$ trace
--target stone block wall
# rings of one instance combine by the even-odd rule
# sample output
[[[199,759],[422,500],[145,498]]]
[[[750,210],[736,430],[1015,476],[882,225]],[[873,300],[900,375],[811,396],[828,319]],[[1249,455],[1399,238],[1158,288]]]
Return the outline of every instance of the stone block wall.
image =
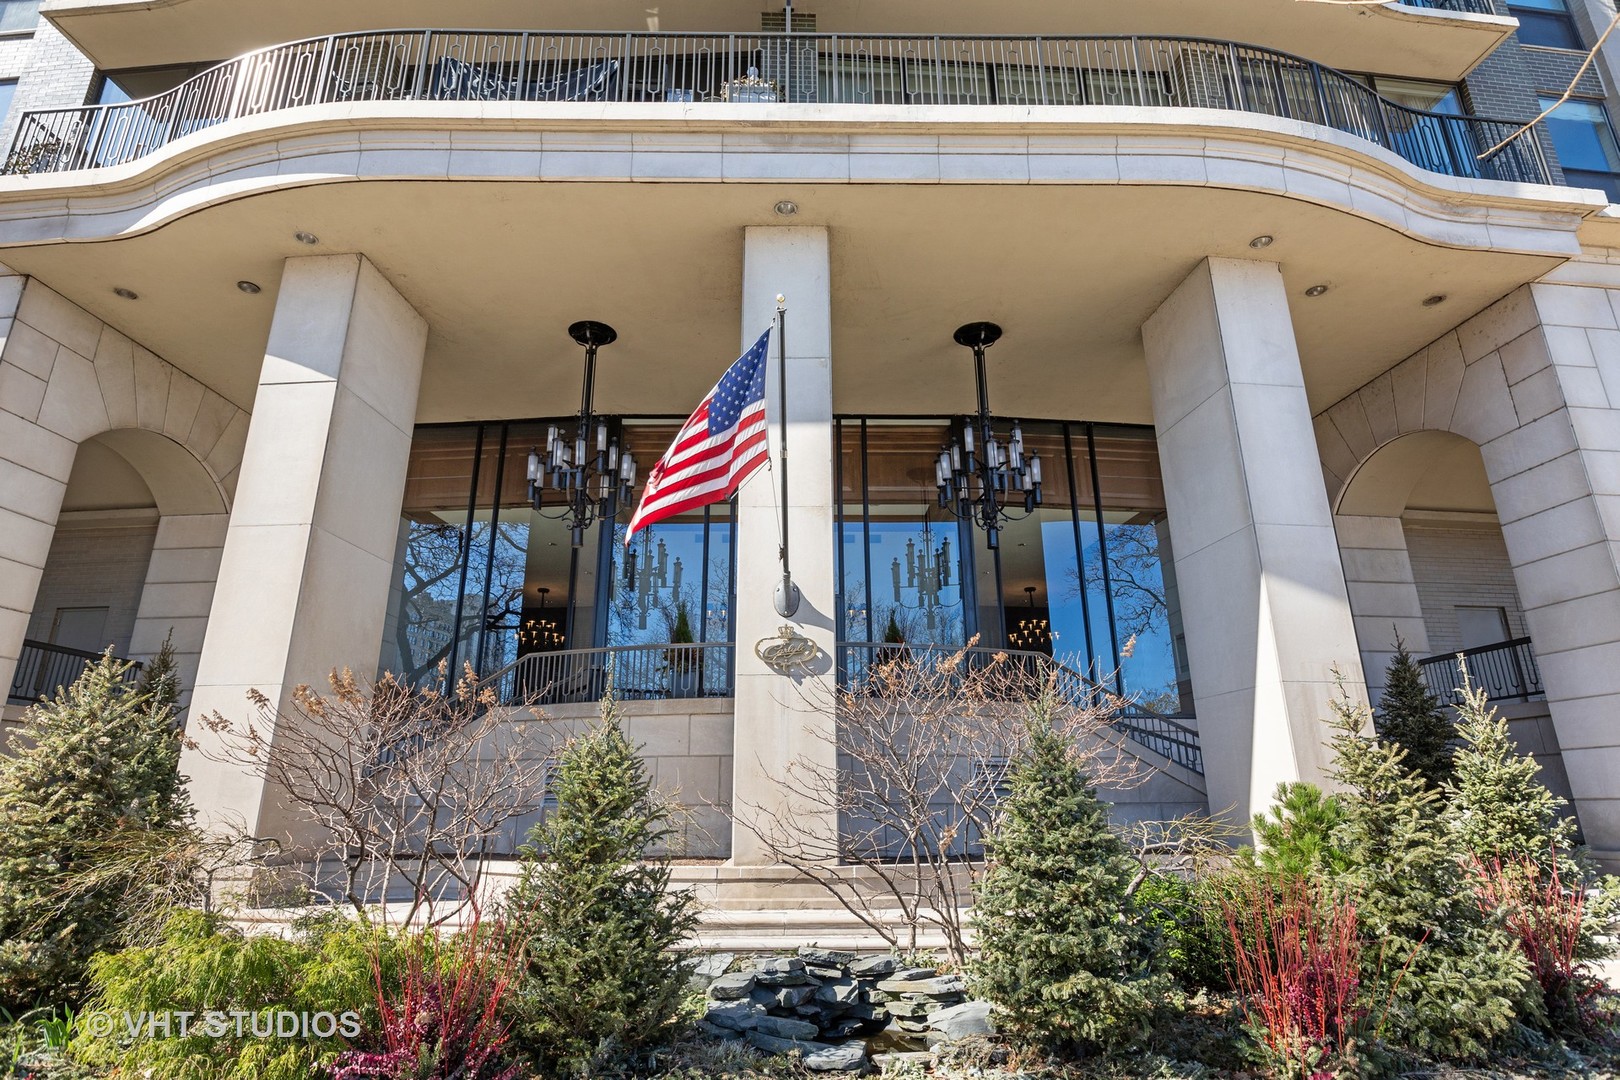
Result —
[[[109,608],[104,641],[98,648],[111,645],[117,655],[128,657],[145,581],[157,533],[155,514],[118,517],[98,512],[64,514],[58,523],[26,633],[31,640],[49,641],[56,612],[62,608]]]

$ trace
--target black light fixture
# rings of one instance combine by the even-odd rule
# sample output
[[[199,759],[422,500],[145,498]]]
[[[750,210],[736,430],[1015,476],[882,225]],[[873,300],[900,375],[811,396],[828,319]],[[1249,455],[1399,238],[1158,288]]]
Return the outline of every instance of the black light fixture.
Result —
[[[1028,651],[1050,651],[1057,636],[1051,628],[1049,619],[1040,617],[1036,611],[1035,596],[1037,589],[1033,586],[1026,586],[1023,590],[1026,594],[1029,613],[1019,619],[1017,625],[1009,633],[1009,642],[1016,648]]]
[[[636,478],[636,463],[628,451],[621,453],[617,431],[611,430],[608,421],[593,413],[595,371],[598,348],[614,343],[617,331],[603,322],[581,321],[570,325],[568,333],[586,352],[581,408],[573,441],[567,442],[556,424],[548,427],[544,454],[538,447],[530,450],[527,471],[530,499],[535,512],[542,513],[542,495],[547,486],[563,494],[566,506],[561,514],[545,516],[569,521],[573,547],[582,547],[585,531],[614,513],[614,500],[630,502]]]
[[[535,617],[526,620],[519,632],[519,642],[521,646],[532,649],[555,649],[565,642],[565,635],[558,629],[556,621],[548,615],[546,606],[550,588],[541,586],[537,591],[540,596],[539,608]]]
[[[985,351],[1002,337],[1002,327],[988,321],[963,325],[955,332],[954,341],[974,352],[977,393],[977,414],[960,420],[956,435],[935,461],[939,506],[985,530],[988,548],[998,550],[1001,523],[1030,515],[1042,502],[1042,468],[1038,453],[1025,457],[1022,425],[1015,420],[1005,437],[997,436],[989,409]]]

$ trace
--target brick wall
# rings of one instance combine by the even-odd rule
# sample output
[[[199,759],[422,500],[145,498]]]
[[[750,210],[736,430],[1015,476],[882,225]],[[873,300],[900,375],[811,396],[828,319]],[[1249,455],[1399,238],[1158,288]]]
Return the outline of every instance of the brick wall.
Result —
[[[1456,612],[1458,606],[1502,607],[1506,610],[1511,637],[1528,636],[1528,630],[1500,525],[1494,522],[1440,521],[1404,521],[1404,527],[1411,564],[1428,635],[1429,656],[1453,652],[1462,647]]]
[[[0,120],[0,146],[9,149],[19,117],[27,110],[82,106],[88,101],[95,74],[93,63],[50,23],[42,18],[26,49],[17,50],[21,61],[16,70],[0,66],[0,77],[21,76],[9,113]],[[0,64],[6,63],[10,52],[0,51]]]
[[[112,519],[102,514],[87,515],[64,514],[58,525],[36,597],[27,637],[37,640],[48,640],[56,611],[65,607],[109,607],[106,637],[118,655],[127,656],[157,531],[157,523],[151,515]]]

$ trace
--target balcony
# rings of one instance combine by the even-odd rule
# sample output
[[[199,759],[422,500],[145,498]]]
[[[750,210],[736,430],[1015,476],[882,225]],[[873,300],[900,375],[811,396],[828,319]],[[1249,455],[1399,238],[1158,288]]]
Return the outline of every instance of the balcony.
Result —
[[[1494,15],[1494,10],[1489,0],[1398,0],[1403,6],[1481,15]]]
[[[6,704],[26,706],[34,705],[42,698],[54,695],[59,688],[71,686],[88,667],[101,659],[100,654],[33,640],[25,640],[8,691]],[[124,671],[124,682],[136,682],[142,664],[133,663]]]
[[[1464,650],[1460,653],[1433,656],[1420,660],[1426,687],[1446,705],[1459,703],[1462,684],[1462,665],[1466,663],[1469,679],[1474,687],[1485,691],[1490,701],[1528,701],[1545,693],[1530,638],[1526,637]]]
[[[1551,182],[1537,139],[1524,137],[1490,153],[1523,122],[1417,112],[1386,100],[1336,70],[1285,53],[1228,42],[1176,37],[949,37],[782,34],[558,34],[420,30],[340,35],[276,46],[220,65],[157,97],[122,104],[27,112],[22,118],[4,171],[23,174],[64,173],[131,163],[179,140],[231,120],[333,103],[430,101],[667,104],[673,111],[710,103],[834,105],[892,109],[910,106],[1130,107],[1225,110],[1261,114],[1326,126],[1368,140],[1429,171],[1459,177],[1532,183]]]

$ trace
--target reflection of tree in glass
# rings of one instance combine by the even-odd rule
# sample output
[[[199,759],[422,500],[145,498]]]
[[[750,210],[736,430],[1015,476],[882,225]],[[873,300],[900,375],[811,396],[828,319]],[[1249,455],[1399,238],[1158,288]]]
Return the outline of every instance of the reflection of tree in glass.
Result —
[[[1169,612],[1162,568],[1159,528],[1155,523],[1110,525],[1106,533],[1108,584],[1111,588],[1115,626],[1122,649],[1129,642],[1138,651],[1148,643],[1163,639],[1168,650]],[[1098,542],[1082,551],[1081,568],[1066,567],[1064,598],[1078,603],[1083,587],[1090,596],[1100,596],[1105,589]],[[1133,696],[1141,705],[1158,712],[1178,713],[1180,706],[1180,690],[1172,670],[1171,678],[1157,688],[1135,687]]]
[[[404,552],[399,618],[395,633],[400,678],[408,685],[419,685],[449,656],[455,637],[455,610],[468,531],[459,525],[436,520],[425,522],[411,521]],[[484,619],[484,627],[499,627],[509,620],[514,629],[521,614],[524,554],[528,529],[525,523],[502,523],[496,533],[495,581],[491,582],[490,607]],[[469,597],[463,611],[463,624],[476,619],[482,598]],[[478,528],[472,540],[473,548],[487,551],[487,529]],[[476,638],[476,624],[468,627],[465,637]]]
[[[638,535],[635,586],[626,582],[625,524],[616,524],[615,533],[608,638],[609,645],[656,644],[671,642],[682,603],[686,605],[689,617],[696,620],[700,612],[706,624],[706,641],[727,641],[730,631],[730,554],[728,546],[711,534],[708,582],[708,603],[704,604],[703,577],[699,566],[689,566],[683,555],[678,580],[673,566],[676,557],[666,553],[665,566],[656,588],[646,556],[650,546],[656,560],[658,540],[655,534],[649,547]],[[709,524],[716,533],[729,527],[729,521],[718,519]],[[681,526],[696,532],[702,527]]]

